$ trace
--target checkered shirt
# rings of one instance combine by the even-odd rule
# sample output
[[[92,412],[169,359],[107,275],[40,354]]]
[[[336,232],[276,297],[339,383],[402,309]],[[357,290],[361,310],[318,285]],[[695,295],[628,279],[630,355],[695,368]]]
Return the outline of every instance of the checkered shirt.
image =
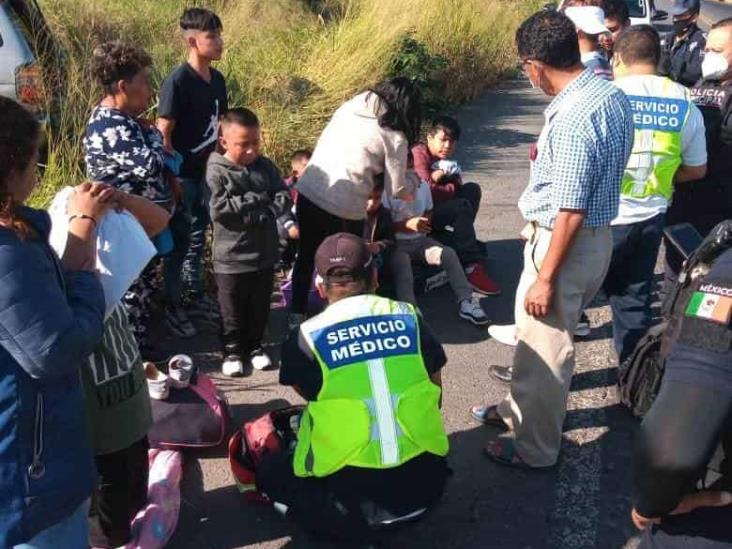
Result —
[[[617,215],[622,177],[633,145],[634,129],[631,106],[624,93],[612,84],[593,75],[591,71],[585,70],[552,101],[545,112],[546,121],[538,142],[536,156],[532,163],[530,181],[519,201],[519,207],[524,218],[551,229],[560,209],[584,210],[586,215],[583,226],[591,228],[608,226]]]

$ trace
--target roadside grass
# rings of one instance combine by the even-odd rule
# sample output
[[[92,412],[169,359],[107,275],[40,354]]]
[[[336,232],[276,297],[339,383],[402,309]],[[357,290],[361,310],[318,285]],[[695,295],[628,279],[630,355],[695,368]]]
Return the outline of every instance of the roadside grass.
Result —
[[[211,0],[195,2],[174,0],[38,0],[47,21],[65,51],[65,87],[49,138],[48,162],[32,203],[44,207],[59,187],[78,183],[85,178],[81,142],[89,113],[101,96],[89,72],[92,48],[105,40],[124,39],[144,47],[154,58],[153,77],[157,89],[168,71],[185,58],[185,51],[176,26],[182,9],[194,3],[214,9],[224,22],[225,56],[217,65],[227,79],[231,105],[244,105],[256,111],[262,121],[266,154],[284,168],[292,149],[313,147],[322,128],[339,104],[354,94],[395,73],[395,67],[407,67],[431,88],[432,110],[474,99],[489,87],[516,70],[513,35],[521,21],[544,2],[540,0]],[[414,44],[425,55],[413,56]]]

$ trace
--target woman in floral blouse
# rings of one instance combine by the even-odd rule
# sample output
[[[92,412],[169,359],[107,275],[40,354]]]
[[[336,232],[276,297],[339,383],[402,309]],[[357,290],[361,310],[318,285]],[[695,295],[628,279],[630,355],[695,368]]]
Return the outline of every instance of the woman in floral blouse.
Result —
[[[150,56],[140,49],[118,41],[105,43],[94,51],[93,73],[103,90],[104,97],[91,114],[84,139],[85,159],[88,176],[91,180],[104,182],[122,191],[149,199],[171,211],[179,193],[176,180],[166,167],[162,136],[153,124],[140,116],[149,107],[153,94],[149,78]],[[154,259],[124,298],[143,356],[151,351],[145,333],[156,268],[156,264]]]

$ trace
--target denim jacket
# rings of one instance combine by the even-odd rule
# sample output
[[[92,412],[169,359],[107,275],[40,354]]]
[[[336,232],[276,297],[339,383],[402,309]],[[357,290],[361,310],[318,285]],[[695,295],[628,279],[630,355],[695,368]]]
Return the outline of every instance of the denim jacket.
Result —
[[[89,272],[64,272],[60,262],[47,243],[51,220],[45,212],[23,207],[19,213],[41,237],[23,241],[13,231],[0,227],[0,547],[6,547],[27,541],[41,531],[69,516],[91,494],[95,481],[95,470],[88,435],[79,369],[101,338],[105,303],[101,286],[95,275]]]

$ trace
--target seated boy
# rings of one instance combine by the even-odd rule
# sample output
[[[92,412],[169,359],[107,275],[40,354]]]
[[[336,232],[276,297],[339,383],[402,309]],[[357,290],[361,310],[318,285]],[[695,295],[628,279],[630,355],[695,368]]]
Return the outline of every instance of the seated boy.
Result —
[[[223,154],[212,153],[208,161],[206,179],[211,192],[210,211],[213,224],[213,268],[218,288],[218,297],[222,318],[222,334],[225,358],[222,367],[224,375],[235,376],[244,374],[243,359],[248,357],[254,369],[265,369],[272,364],[262,348],[264,331],[268,321],[273,284],[274,266],[278,258],[278,222],[284,226],[291,217],[292,201],[276,166],[268,159],[260,155],[261,136],[259,121],[252,111],[242,108],[229,109],[222,119],[219,142]]]
[[[384,192],[382,199],[384,205],[391,213],[396,234],[396,246],[391,259],[391,266],[397,299],[415,305],[416,301],[414,290],[414,278],[411,265],[413,261],[441,267],[446,271],[449,283],[457,297],[460,317],[477,325],[483,325],[489,322],[477,299],[472,297],[472,290],[455,250],[427,236],[432,230],[433,201],[429,187],[424,181],[420,181],[413,201],[407,202],[403,200],[391,198]],[[419,178],[413,170],[408,169],[406,178]]]
[[[481,198],[481,189],[477,183],[463,183],[459,164],[451,158],[455,152],[461,131],[458,122],[451,117],[441,116],[434,121],[428,132],[426,143],[417,145],[411,150],[414,157],[414,168],[420,178],[428,184],[431,191],[434,205],[433,220],[433,235],[435,239],[454,248],[464,266],[468,280],[475,290],[486,295],[498,295],[501,291],[500,286],[487,275],[484,264],[486,254],[484,245],[476,238],[474,222],[478,212]]]

